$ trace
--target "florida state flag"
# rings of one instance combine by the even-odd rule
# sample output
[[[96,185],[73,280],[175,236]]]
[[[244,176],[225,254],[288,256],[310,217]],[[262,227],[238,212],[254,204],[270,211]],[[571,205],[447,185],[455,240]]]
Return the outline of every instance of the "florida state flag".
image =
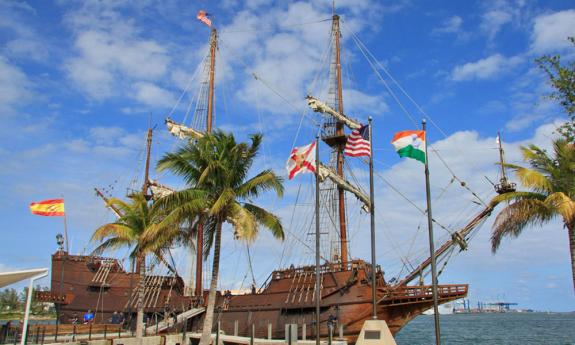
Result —
[[[65,214],[64,203],[64,199],[49,199],[51,200],[46,200],[38,202],[34,202],[30,204],[30,210],[32,214],[44,216],[64,216]]]
[[[292,151],[288,160],[286,164],[286,168],[288,171],[288,177],[290,180],[295,176],[301,172],[308,172],[315,173],[316,169],[315,154],[316,156],[316,143],[315,141],[310,144],[300,148],[295,147]]]

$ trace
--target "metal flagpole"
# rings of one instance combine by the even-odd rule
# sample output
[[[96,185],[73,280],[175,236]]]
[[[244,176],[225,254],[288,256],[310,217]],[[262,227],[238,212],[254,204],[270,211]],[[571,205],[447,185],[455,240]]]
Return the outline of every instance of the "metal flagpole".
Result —
[[[371,233],[371,253],[372,275],[372,317],[375,321],[377,319],[376,296],[377,283],[376,278],[376,264],[375,241],[375,227],[374,204],[374,188],[373,165],[373,151],[372,128],[372,118],[370,115],[368,122],[369,129],[370,151],[369,167],[370,175],[370,211]]]
[[[66,248],[66,252],[69,253],[69,245],[67,227],[67,220],[65,204],[65,200],[63,195],[62,194],[62,198],[64,205],[64,216],[63,220],[64,224],[64,232]]]
[[[426,188],[427,210],[429,237],[429,243],[431,259],[432,279],[432,285],[434,308],[435,334],[437,345],[441,344],[440,326],[438,306],[437,283],[436,265],[434,244],[433,227],[430,190],[429,175],[429,159],[427,145],[426,120],[422,119],[422,127],[424,132],[425,144],[425,168]]]
[[[320,300],[321,296],[320,289],[320,226],[319,205],[320,191],[319,182],[320,184],[319,172],[319,136],[316,136],[316,153],[315,162],[316,188],[315,203],[316,225],[316,231],[315,235],[316,245],[316,284],[315,288],[316,292],[315,294],[316,306],[316,316],[315,320],[316,324],[316,345],[320,345]]]

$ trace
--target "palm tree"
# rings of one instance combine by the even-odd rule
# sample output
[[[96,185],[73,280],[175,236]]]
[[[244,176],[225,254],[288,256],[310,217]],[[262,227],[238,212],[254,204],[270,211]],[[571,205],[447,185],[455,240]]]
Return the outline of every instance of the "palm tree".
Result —
[[[518,237],[527,226],[534,225],[542,225],[560,216],[568,232],[574,288],[575,288],[575,153],[575,145],[563,139],[553,141],[553,155],[551,156],[544,150],[534,145],[521,148],[523,158],[532,167],[528,168],[509,164],[505,165],[514,170],[520,181],[530,191],[515,192],[499,195],[492,199],[491,203],[493,207],[502,202],[508,203],[497,216],[493,225],[491,241],[492,245],[492,251],[496,252],[500,246],[503,237]]]
[[[193,144],[189,144],[172,153],[166,154],[158,163],[158,170],[170,170],[175,174],[184,178],[188,188],[165,197],[157,202],[171,212],[168,221],[179,219],[193,228],[200,223],[204,225],[204,248],[205,258],[213,246],[213,266],[208,301],[200,344],[205,345],[209,344],[213,320],[219,269],[222,229],[224,223],[231,224],[235,238],[250,241],[254,240],[261,225],[269,230],[275,238],[284,239],[283,227],[278,217],[270,212],[252,203],[251,200],[272,189],[280,198],[283,194],[282,180],[270,170],[261,171],[252,178],[247,177],[262,140],[262,135],[251,135],[251,145],[244,143],[236,143],[234,136],[221,131],[217,131],[203,137]]]
[[[126,247],[131,248],[130,257],[138,263],[139,269],[139,291],[137,307],[137,316],[136,337],[141,341],[143,333],[143,303],[144,293],[145,259],[147,254],[152,253],[158,261],[165,263],[164,253],[169,247],[168,240],[159,236],[150,236],[149,233],[173,232],[179,228],[178,224],[165,221],[166,215],[165,210],[149,204],[143,193],[136,193],[130,196],[131,202],[127,202],[114,198],[108,200],[108,204],[120,212],[120,216],[115,222],[103,225],[94,231],[91,240],[100,244],[93,250],[93,254],[99,255],[106,250],[113,250]]]

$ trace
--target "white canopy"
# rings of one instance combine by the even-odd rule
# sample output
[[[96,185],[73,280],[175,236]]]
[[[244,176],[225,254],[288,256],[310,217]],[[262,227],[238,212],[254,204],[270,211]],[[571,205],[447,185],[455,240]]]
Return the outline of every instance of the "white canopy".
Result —
[[[35,280],[45,277],[48,273],[48,268],[43,268],[41,269],[36,269],[20,271],[0,273],[0,288],[4,287],[9,285],[26,279],[30,279],[27,300],[25,310],[24,322],[22,330],[21,345],[25,345],[26,340],[30,309],[32,299],[33,289],[33,284]]]
[[[19,271],[10,272],[6,272],[0,273],[0,288],[10,285],[14,283],[40,275],[48,272],[48,268],[43,268],[39,269],[35,269]]]

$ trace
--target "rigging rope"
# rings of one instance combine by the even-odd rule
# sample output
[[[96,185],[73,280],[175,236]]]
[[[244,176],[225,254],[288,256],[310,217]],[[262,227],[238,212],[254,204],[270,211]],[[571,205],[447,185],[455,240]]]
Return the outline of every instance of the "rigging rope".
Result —
[[[224,30],[220,31],[220,34],[238,33],[255,32],[277,31],[280,30],[287,28],[300,26],[316,24],[332,20],[332,18],[326,18],[328,19],[316,20],[317,21],[303,22],[290,24],[286,24],[279,27],[273,27],[271,26],[267,28],[258,27],[257,29],[235,30]]]
[[[404,106],[400,101],[387,82],[379,72],[377,68],[379,66],[402,92],[416,107],[426,118],[429,118],[430,122],[447,138],[446,133],[438,127],[431,117],[426,113],[423,110],[415,101],[391,75],[374,56],[360,39],[353,32],[349,31],[353,40],[368,63],[378,78],[384,85],[392,97],[408,118],[416,127],[419,125],[408,110]],[[459,178],[453,171],[437,150],[429,143],[427,143],[428,146],[450,173],[460,184],[463,188],[467,190],[484,205],[488,205],[474,192],[468,187],[467,183]]]

